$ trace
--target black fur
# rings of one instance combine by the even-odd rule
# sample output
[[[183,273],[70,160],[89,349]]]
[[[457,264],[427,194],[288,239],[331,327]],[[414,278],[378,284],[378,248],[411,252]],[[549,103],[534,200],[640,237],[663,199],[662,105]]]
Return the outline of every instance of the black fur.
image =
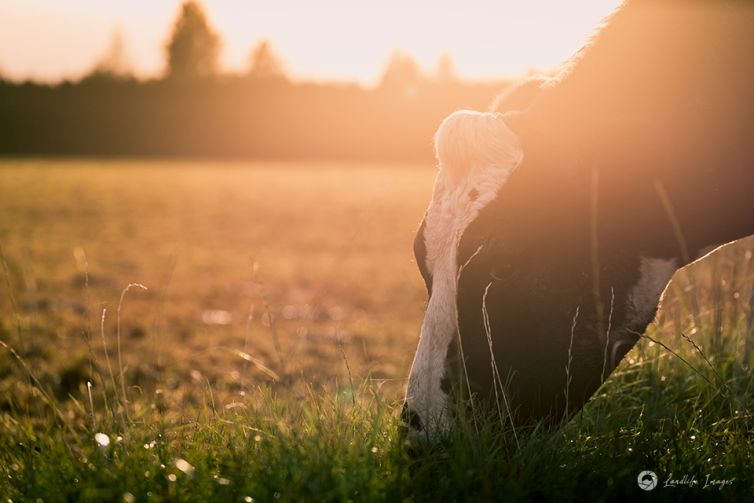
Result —
[[[463,235],[458,254],[459,265],[465,263],[481,242],[487,243],[461,274],[458,287],[459,328],[472,390],[481,396],[491,396],[492,376],[481,307],[483,294],[489,284],[487,303],[497,364],[504,379],[508,378],[518,421],[556,421],[581,407],[651,322],[651,317],[634,320],[628,308],[627,294],[639,279],[639,257],[676,258],[680,266],[704,247],[754,234],[754,3],[741,1],[632,0],[623,5],[558,78],[528,87],[524,105],[515,104],[522,112],[510,124],[523,143],[524,162]],[[661,193],[666,193],[683,233],[684,243],[677,242]],[[596,235],[592,231],[592,201],[596,201]],[[613,327],[605,349],[608,316]],[[430,292],[432,282],[418,260]],[[575,322],[574,339],[571,346],[571,326]]]

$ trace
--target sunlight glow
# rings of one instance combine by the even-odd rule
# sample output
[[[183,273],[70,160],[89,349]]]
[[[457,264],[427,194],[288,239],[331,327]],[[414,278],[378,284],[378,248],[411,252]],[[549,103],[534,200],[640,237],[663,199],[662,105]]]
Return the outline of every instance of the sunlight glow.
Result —
[[[250,49],[263,39],[268,38],[294,78],[322,80],[355,80],[365,84],[376,83],[391,52],[398,49],[413,56],[426,71],[432,71],[442,53],[451,55],[459,74],[468,78],[496,78],[523,74],[532,68],[548,71],[576,51],[603,18],[619,4],[619,0],[576,0],[572,2],[495,0],[439,3],[428,0],[367,2],[336,0],[309,2],[298,0],[203,0],[213,26],[224,39],[222,63],[227,70],[242,71],[247,67]],[[96,0],[5,0],[0,6],[3,27],[0,31],[0,75],[20,79],[28,77],[55,80],[65,77],[75,78],[90,70],[104,52],[114,30],[122,31],[131,68],[139,76],[157,76],[164,70],[164,45],[179,8],[180,0],[133,0],[129,2],[103,2]]]

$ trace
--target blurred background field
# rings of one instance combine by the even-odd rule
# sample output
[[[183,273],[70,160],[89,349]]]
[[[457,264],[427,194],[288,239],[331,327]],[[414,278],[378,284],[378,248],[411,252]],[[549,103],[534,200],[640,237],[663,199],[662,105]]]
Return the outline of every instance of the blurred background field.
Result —
[[[4,251],[0,303],[2,339],[16,348],[42,380],[64,402],[69,394],[82,399],[87,380],[100,388],[109,380],[101,331],[101,314],[106,309],[104,335],[113,364],[117,366],[116,316],[121,292],[130,282],[143,284],[150,290],[130,289],[121,309],[121,339],[125,377],[134,402],[152,403],[157,390],[175,411],[201,403],[209,385],[222,406],[239,401],[249,386],[296,387],[306,384],[348,387],[348,362],[354,380],[374,379],[389,397],[397,399],[402,392],[415,346],[426,293],[413,261],[412,238],[430,196],[433,170],[426,165],[350,165],[333,163],[51,160],[4,160],[0,166],[0,242]],[[1,352],[2,406],[25,405],[29,391],[6,351]]]

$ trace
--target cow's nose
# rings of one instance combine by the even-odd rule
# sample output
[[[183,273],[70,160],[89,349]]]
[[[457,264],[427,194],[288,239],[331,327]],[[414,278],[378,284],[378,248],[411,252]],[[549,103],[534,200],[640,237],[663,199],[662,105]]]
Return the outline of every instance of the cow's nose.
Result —
[[[403,407],[402,409],[401,418],[406,425],[412,429],[418,431],[422,431],[422,425],[421,420],[418,414],[408,406],[408,402],[404,401]]]

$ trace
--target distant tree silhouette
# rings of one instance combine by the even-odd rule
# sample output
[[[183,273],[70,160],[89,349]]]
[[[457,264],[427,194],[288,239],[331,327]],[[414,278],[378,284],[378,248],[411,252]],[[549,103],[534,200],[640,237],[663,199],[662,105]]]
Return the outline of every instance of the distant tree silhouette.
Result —
[[[273,50],[270,43],[266,40],[263,40],[253,49],[250,55],[250,62],[249,77],[261,80],[286,80],[286,76],[284,66],[281,60]]]
[[[206,15],[201,5],[194,0],[190,0],[183,3],[179,16],[175,23],[171,37],[166,47],[168,62],[168,73],[170,77],[187,78],[204,77],[215,74],[218,68],[218,61],[221,44],[221,39],[210,26]]]
[[[269,41],[261,41],[251,50],[247,74],[226,74],[219,78],[202,78],[219,75],[220,37],[214,32],[201,5],[195,0],[183,2],[165,46],[167,69],[163,78],[135,79],[131,73],[123,36],[115,29],[109,44],[88,75],[78,81],[65,81],[55,85],[4,80],[0,72],[0,155],[180,156],[285,159],[339,159],[381,161],[431,160],[434,156],[428,140],[442,118],[457,108],[483,109],[499,91],[503,82],[463,83],[456,85],[434,85],[436,74],[427,79],[411,56],[396,51],[387,62],[379,89],[369,89],[350,82],[315,83],[291,80]],[[450,59],[441,60],[437,75],[450,79],[454,74]]]
[[[130,60],[127,53],[126,46],[122,31],[116,27],[112,32],[109,44],[102,57],[96,62],[91,75],[96,75],[117,78],[126,78],[132,73]]]
[[[452,59],[447,53],[443,53],[438,60],[435,72],[435,80],[441,84],[448,84],[457,83],[459,79]]]
[[[411,56],[395,50],[391,56],[387,64],[380,84],[380,88],[394,92],[398,92],[407,95],[411,95],[415,94],[423,79],[419,66]]]

